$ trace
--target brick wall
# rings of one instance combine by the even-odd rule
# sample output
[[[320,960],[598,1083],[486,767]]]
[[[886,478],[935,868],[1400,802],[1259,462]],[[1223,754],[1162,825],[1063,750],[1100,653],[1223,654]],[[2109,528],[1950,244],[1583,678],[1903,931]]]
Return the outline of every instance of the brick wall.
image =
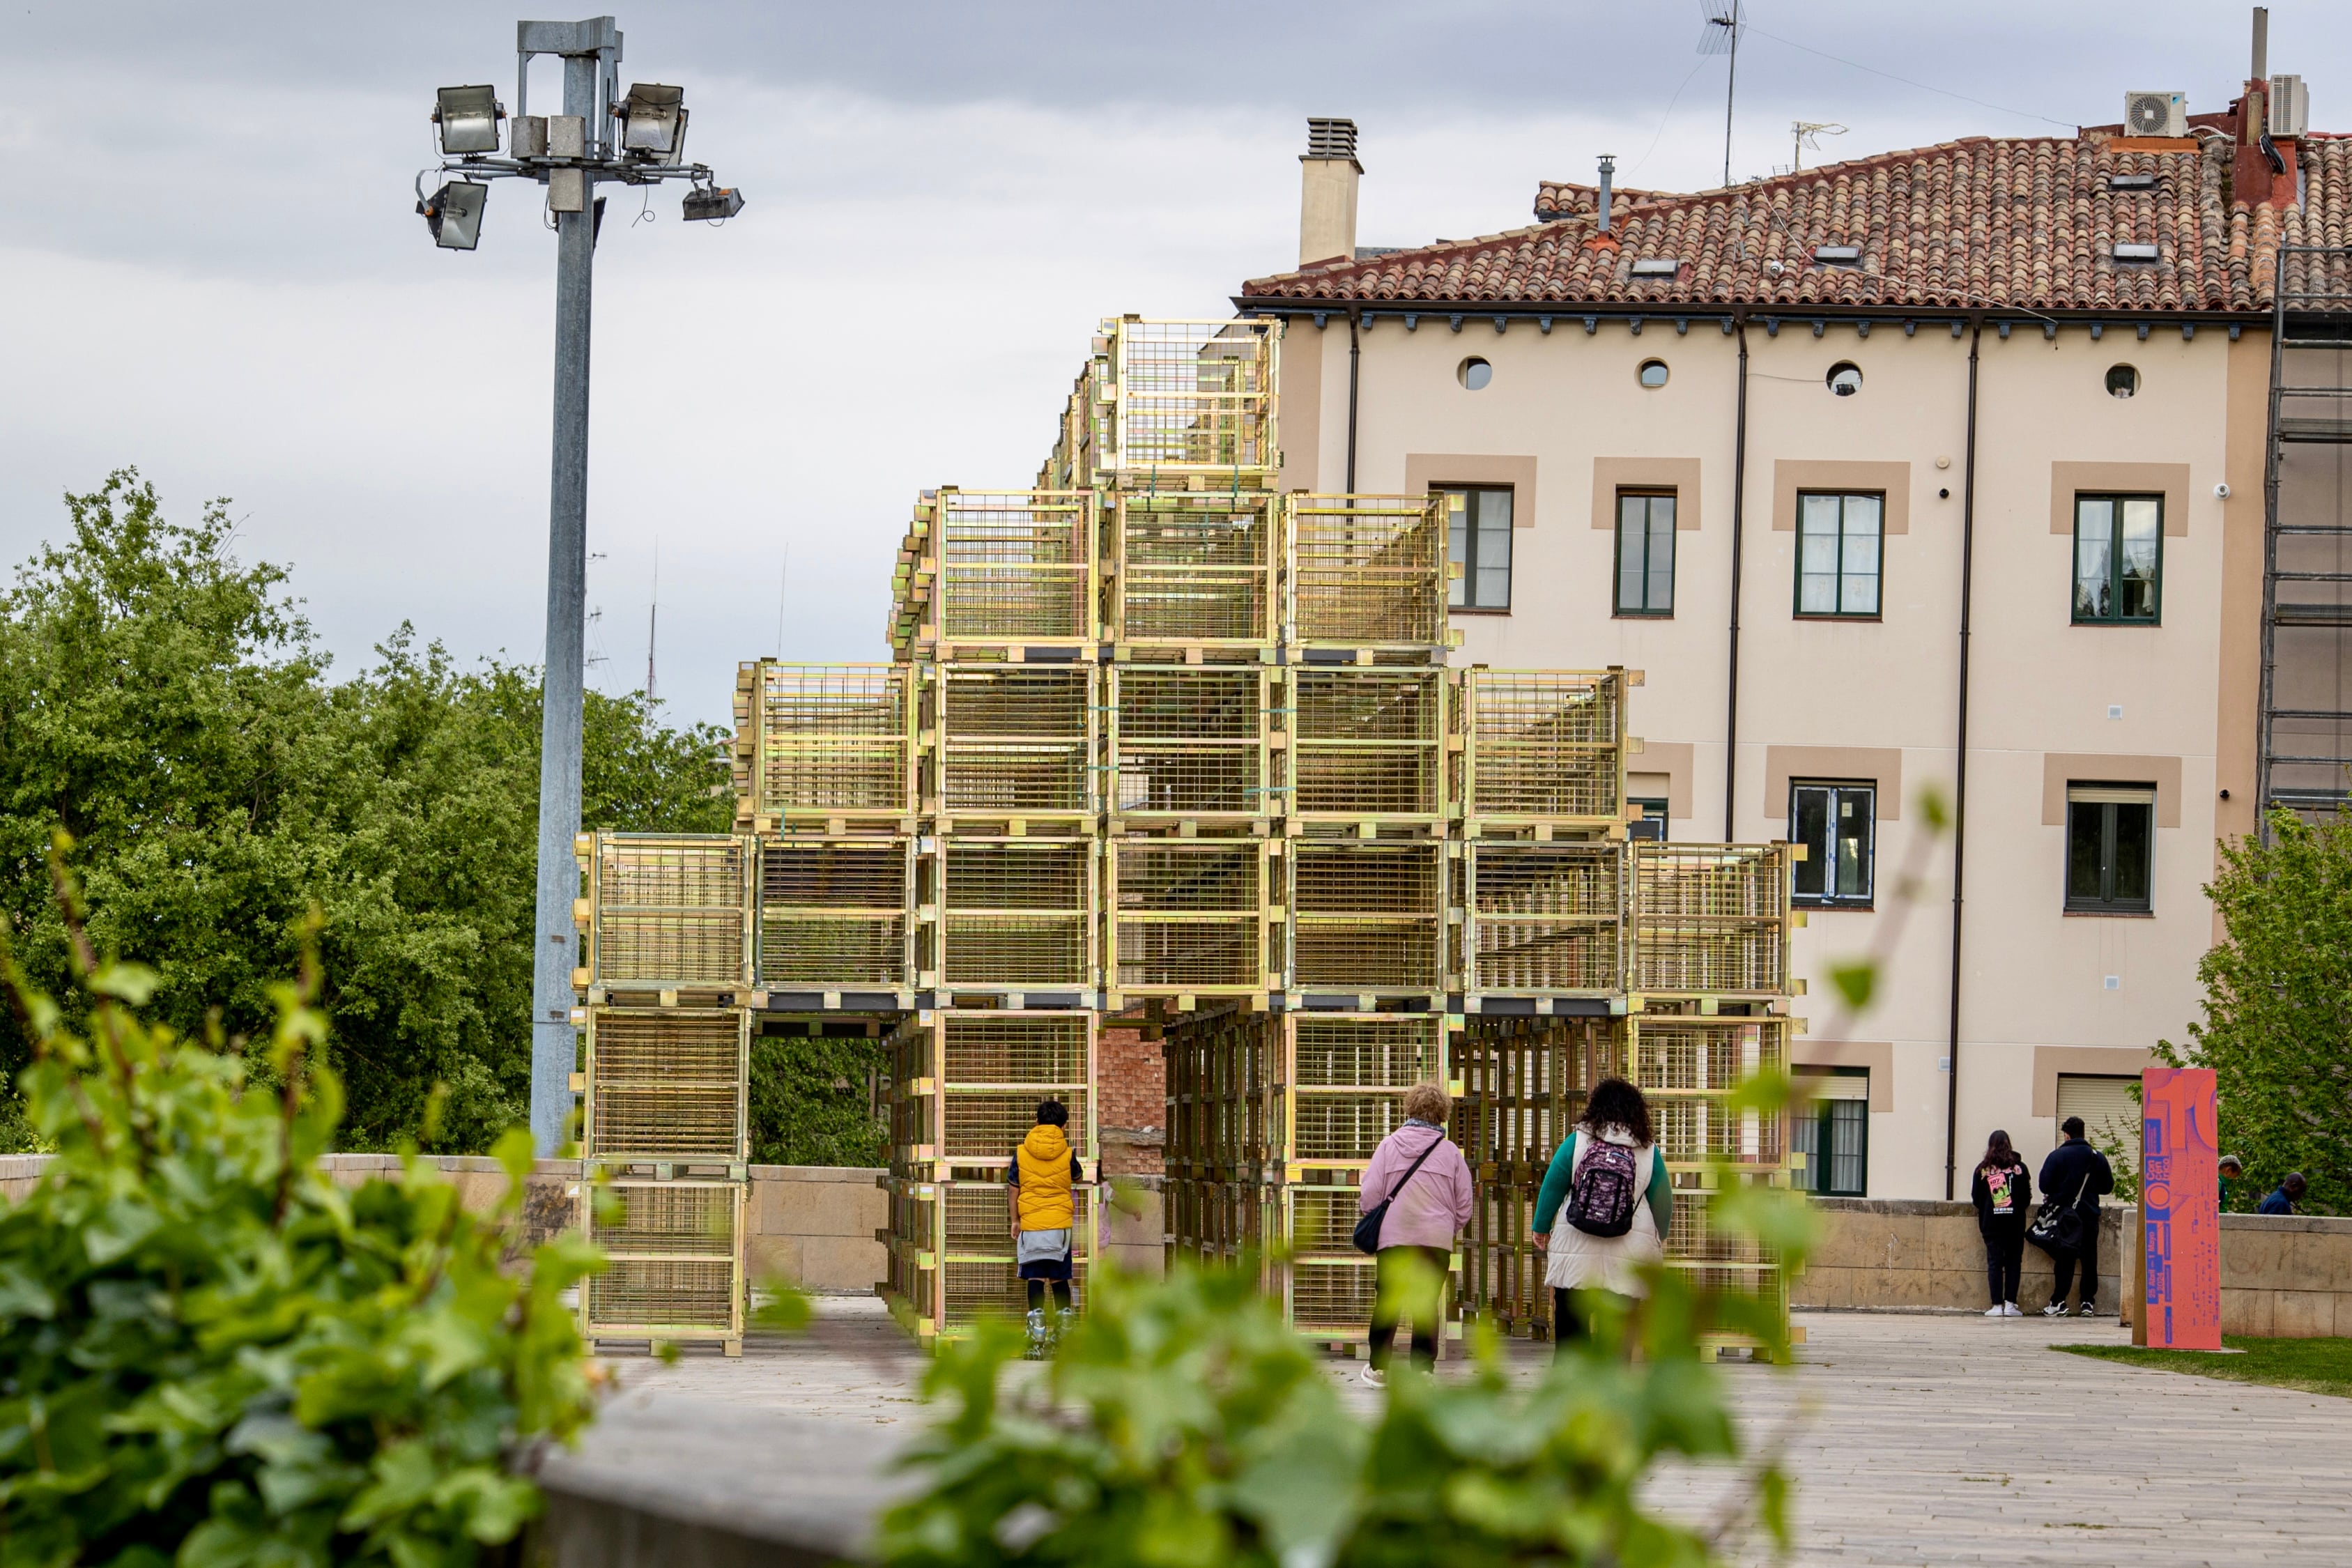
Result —
[[[1097,1037],[1098,1120],[1105,1175],[1157,1175],[1161,1173],[1165,1115],[1164,1055],[1160,1041],[1144,1039],[1140,1029],[1104,1026]]]

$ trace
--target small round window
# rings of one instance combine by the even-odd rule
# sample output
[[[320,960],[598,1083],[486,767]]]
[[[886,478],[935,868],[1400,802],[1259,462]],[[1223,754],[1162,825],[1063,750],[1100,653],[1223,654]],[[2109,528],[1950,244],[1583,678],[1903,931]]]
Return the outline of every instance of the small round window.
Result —
[[[1465,359],[1457,368],[1457,378],[1465,389],[1473,391],[1482,390],[1491,382],[1493,367],[1483,358],[1473,356]]]
[[[1646,388],[1657,388],[1665,385],[1669,375],[1668,366],[1663,360],[1652,359],[1643,362],[1639,368],[1638,374],[1640,384]]]
[[[2123,363],[2111,367],[2105,374],[2105,389],[2114,397],[2126,399],[2135,396],[2140,385],[2140,375],[2135,367]]]
[[[1826,377],[1826,385],[1837,396],[1852,396],[1861,390],[1863,377],[1859,368],[1850,362],[1840,362],[1830,369]]]

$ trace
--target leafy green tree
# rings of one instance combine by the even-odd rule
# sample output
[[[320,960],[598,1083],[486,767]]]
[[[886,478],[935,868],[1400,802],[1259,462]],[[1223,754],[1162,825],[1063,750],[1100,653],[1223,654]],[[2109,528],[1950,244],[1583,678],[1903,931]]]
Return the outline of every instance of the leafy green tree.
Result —
[[[73,834],[91,900],[90,936],[100,952],[141,954],[154,965],[154,1016],[184,1037],[216,1026],[229,1040],[267,1038],[275,1013],[269,984],[299,963],[302,921],[319,908],[329,1044],[350,1095],[344,1146],[378,1149],[425,1134],[427,1100],[443,1085],[446,1101],[430,1144],[446,1152],[481,1152],[526,1114],[540,715],[537,671],[493,661],[463,669],[438,644],[420,648],[404,625],[381,646],[373,666],[337,684],[278,566],[238,563],[226,507],[214,502],[194,526],[168,522],[153,487],[124,469],[94,493],[67,497],[71,537],[38,552],[0,598],[0,913],[26,972],[45,989],[71,1000],[68,943],[41,869],[53,827]],[[722,730],[665,727],[644,697],[587,695],[583,826],[640,830],[719,831],[731,821]],[[21,1027],[0,1018],[0,1068],[12,1076],[32,1049]],[[0,1142],[20,1147],[31,1136],[16,1110],[0,1118]]]
[[[782,1165],[878,1166],[887,1162],[887,1123],[876,1106],[875,1082],[885,1063],[880,1041],[868,1038],[787,1033],[753,1037],[748,1115],[754,1163]]]
[[[2352,818],[2339,812],[2313,826],[2284,812],[2274,812],[2269,845],[2252,838],[2222,846],[2221,869],[2207,890],[2225,923],[2226,936],[2200,960],[2205,1017],[2190,1026],[2188,1047],[2160,1041],[2158,1053],[2170,1064],[2215,1069],[2221,1142],[2248,1163],[2240,1195],[2249,1208],[2290,1171],[2302,1170],[2310,1183],[2307,1207],[2339,1214],[2352,1207]]]
[[[20,1078],[32,1122],[56,1156],[35,1190],[0,1216],[0,1563],[110,1563],[119,1568],[472,1564],[510,1542],[541,1504],[537,1488],[516,1470],[530,1444],[569,1436],[592,1416],[591,1384],[564,1292],[597,1264],[594,1250],[574,1234],[537,1247],[525,1272],[502,1266],[520,1240],[530,1137],[518,1130],[499,1142],[508,1194],[489,1215],[471,1215],[428,1163],[410,1158],[402,1180],[342,1190],[316,1163],[332,1145],[342,1101],[335,1073],[319,1060],[327,1021],[306,1004],[315,981],[272,987],[273,1033],[257,1060],[140,1017],[157,981],[152,970],[100,961],[79,925],[61,872],[66,940],[83,1025],[33,986],[0,940],[0,974],[34,1058]]]

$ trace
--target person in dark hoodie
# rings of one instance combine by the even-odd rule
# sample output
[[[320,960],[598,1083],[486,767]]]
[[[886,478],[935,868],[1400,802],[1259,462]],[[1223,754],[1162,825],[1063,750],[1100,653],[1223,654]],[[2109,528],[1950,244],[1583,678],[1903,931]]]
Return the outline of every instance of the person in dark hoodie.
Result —
[[[1996,1130],[1990,1134],[1987,1150],[1975,1173],[1970,1194],[1986,1248],[1988,1277],[1991,1304],[1986,1317],[2023,1317],[2018,1301],[2027,1212],[2032,1197],[2032,1182],[2022,1160],[2015,1152],[2006,1131]]]
[[[1008,1175],[1018,1276],[1026,1283],[1029,1358],[1043,1359],[1074,1318],[1072,1289],[1075,1224],[1075,1187],[1082,1180],[1082,1166],[1066,1136],[1068,1110],[1059,1100],[1048,1100],[1038,1104],[1035,1124],[1014,1151]],[[1045,1293],[1050,1285],[1057,1310],[1050,1327],[1044,1310]]]
[[[2057,1318],[2067,1314],[2067,1300],[2079,1262],[2082,1272],[2079,1316],[2095,1316],[2095,1300],[2098,1282],[2097,1258],[2098,1198],[2114,1191],[2114,1176],[2107,1158],[2084,1140],[2084,1123],[2079,1116],[2069,1116],[2061,1126],[2064,1140],[2045,1160],[2039,1176],[2045,1206],[2055,1204],[2072,1207],[2079,1217],[2079,1238],[2074,1246],[2053,1249],[2053,1283],[2052,1298],[2042,1315]]]

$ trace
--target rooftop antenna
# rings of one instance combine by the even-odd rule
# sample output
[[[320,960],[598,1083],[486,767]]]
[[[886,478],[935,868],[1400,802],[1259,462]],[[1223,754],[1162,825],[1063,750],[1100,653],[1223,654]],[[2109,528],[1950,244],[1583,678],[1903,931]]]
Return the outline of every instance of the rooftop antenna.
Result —
[[[657,626],[658,589],[658,540],[655,545],[652,584],[652,597],[649,607],[647,666],[645,691],[649,709],[656,699],[656,637]]]
[[[1722,184],[1727,188],[1731,183],[1730,169],[1734,97],[1736,90],[1737,54],[1738,40],[1747,25],[1745,0],[1700,0],[1704,28],[1697,47],[1701,55],[1727,54],[1729,58],[1727,93],[1725,151]]]
[[[1792,171],[1801,171],[1801,152],[1806,149],[1820,150],[1819,137],[1822,135],[1842,135],[1848,132],[1848,127],[1832,122],[1811,122],[1798,121],[1792,122],[1793,156]]]

